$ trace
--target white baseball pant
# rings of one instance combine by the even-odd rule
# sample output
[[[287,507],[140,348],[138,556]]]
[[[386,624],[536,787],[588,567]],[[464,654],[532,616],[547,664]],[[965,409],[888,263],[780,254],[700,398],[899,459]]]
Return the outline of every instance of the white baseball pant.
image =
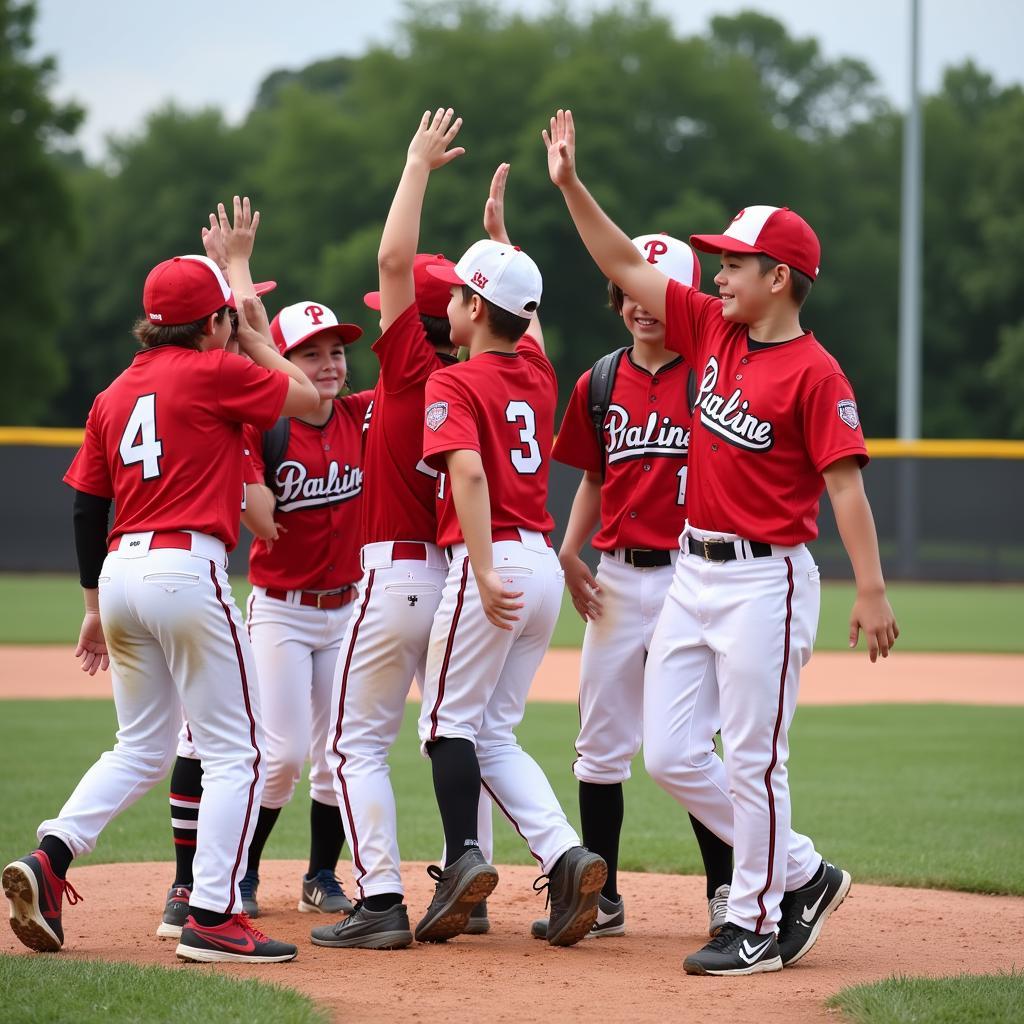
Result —
[[[353,604],[326,610],[300,605],[300,592],[290,592],[287,601],[268,597],[264,587],[254,587],[248,602],[247,623],[258,675],[265,739],[266,779],[261,806],[280,809],[290,801],[306,760],[310,759],[310,796],[321,804],[338,805],[326,754],[329,732],[333,719],[331,696],[338,655]]]
[[[103,827],[166,776],[172,764],[184,705],[196,751],[204,767],[204,796],[200,806],[191,905],[220,913],[237,913],[242,909],[237,880],[242,876],[263,786],[262,736],[259,699],[249,641],[230,590],[223,542],[202,534],[192,534],[191,549],[163,548],[150,550],[151,533],[122,534],[118,549],[106,556],[99,580],[100,614],[110,657],[113,694],[118,722],[117,743],[88,770],[56,818],[41,823],[37,836],[56,835],[79,857],[92,851]]]
[[[601,554],[596,579],[601,588],[602,615],[586,624],[581,657],[579,703],[581,726],[575,745],[577,757],[572,770],[579,781],[598,784],[618,784],[631,777],[631,763],[641,746],[643,723],[644,667],[656,623],[673,576],[673,565],[637,569],[609,551]]]
[[[686,537],[736,542],[746,556],[750,550],[736,535],[707,533],[688,525],[682,536],[674,577],[654,634],[645,676],[644,747],[646,768],[652,777],[716,835],[734,847],[735,864],[727,915],[728,921],[765,935],[777,927],[782,893],[808,883],[821,861],[810,839],[791,830],[791,810],[787,772],[788,730],[796,708],[800,670],[812,654],[820,600],[819,572],[807,547],[773,548],[773,556],[717,563],[687,552]],[[720,722],[725,763],[714,753],[714,736]]]
[[[397,815],[387,756],[397,737],[414,676],[422,680],[429,636],[447,573],[447,559],[433,543],[417,542],[366,544],[361,552],[364,572],[337,661],[331,697],[332,715],[327,737],[326,756],[351,853],[356,883],[363,898],[384,893],[404,893],[397,836]],[[491,804],[482,794],[479,820],[481,849],[489,859],[492,847]],[[402,557],[403,550],[423,553],[417,558]]]
[[[565,577],[557,558],[540,533],[521,529],[519,541],[496,541],[493,546],[494,567],[510,589],[523,592],[520,616],[511,631],[499,629],[486,620],[464,543],[454,547],[441,601],[431,630],[418,732],[425,753],[427,744],[442,737],[468,739],[474,743],[484,787],[524,840],[546,874],[562,854],[579,843],[579,838],[568,822],[543,771],[519,744],[514,732],[523,718],[530,685],[547,649],[559,612]]]

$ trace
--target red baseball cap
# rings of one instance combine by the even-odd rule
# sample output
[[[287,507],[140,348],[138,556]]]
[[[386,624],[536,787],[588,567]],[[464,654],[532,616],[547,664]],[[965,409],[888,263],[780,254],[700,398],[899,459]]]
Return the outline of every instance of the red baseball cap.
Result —
[[[428,272],[427,268],[431,266],[453,268],[454,264],[441,254],[417,254],[414,259],[413,272],[416,304],[419,312],[424,315],[441,318],[447,318],[447,307],[451,296],[450,285],[441,281]],[[380,310],[381,306],[379,290],[364,294],[364,302],[371,309]]]
[[[311,301],[303,301],[283,308],[270,324],[271,334],[282,356],[318,334],[330,332],[338,335],[343,344],[349,344],[360,338],[364,331],[356,324],[338,322],[337,316],[325,305]]]
[[[254,283],[255,292],[258,297],[268,293],[277,288],[277,281],[267,281]],[[238,309],[233,294],[229,299],[227,304],[234,309]]]
[[[821,248],[817,235],[803,218],[788,208],[778,208],[770,206],[750,206],[739,211],[723,234],[713,235],[691,235],[689,244],[702,251],[712,253],[728,252],[749,254],[763,253],[806,274],[813,280],[817,278],[820,267]]]
[[[206,256],[186,255],[166,260],[154,267],[149,273],[144,284],[143,297],[144,312],[150,322],[160,326],[189,324],[209,316],[229,303],[232,294],[218,266]]]

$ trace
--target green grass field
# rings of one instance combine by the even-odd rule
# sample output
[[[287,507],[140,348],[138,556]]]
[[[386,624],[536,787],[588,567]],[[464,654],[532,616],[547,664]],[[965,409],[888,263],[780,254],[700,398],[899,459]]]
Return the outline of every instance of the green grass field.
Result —
[[[938,706],[863,706],[850,708],[809,707],[800,711],[793,728],[790,767],[795,810],[793,826],[814,836],[824,854],[851,870],[860,881],[1024,895],[1024,817],[1020,813],[1020,795],[1024,790],[1024,760],[1020,755],[1020,738],[1024,733],[1024,709]],[[55,813],[87,767],[111,744],[114,730],[113,704],[101,701],[77,701],[72,715],[55,702],[5,702],[0,737],[0,799],[0,851],[13,859],[32,847],[38,821]],[[626,820],[621,863],[622,869],[700,873],[699,854],[685,813],[647,778],[639,762],[626,789]],[[403,856],[410,859],[435,860],[440,852],[441,834],[428,765],[419,754],[409,713],[392,757]],[[520,733],[523,744],[544,767],[570,817],[576,820],[576,784],[570,769],[578,717],[574,705],[531,704]],[[101,838],[92,861],[171,860],[166,785],[161,785],[112,822]],[[301,858],[308,854],[308,790],[300,785],[299,795],[284,811],[265,853],[270,858]],[[532,863],[523,842],[496,817],[496,862]],[[37,762],[46,751],[47,772],[25,772],[24,765]]]
[[[933,584],[894,583],[889,594],[902,632],[897,650],[944,652],[1024,652],[1024,587],[1013,585]],[[0,574],[0,644],[48,644],[73,643],[77,638],[82,616],[81,594],[76,579],[70,576]],[[851,584],[833,583],[822,587],[822,607],[817,639],[817,650],[846,650],[847,625],[854,594]],[[553,640],[553,646],[572,647],[581,645],[584,626],[566,599]],[[232,580],[236,601],[242,606],[250,588],[243,578]]]

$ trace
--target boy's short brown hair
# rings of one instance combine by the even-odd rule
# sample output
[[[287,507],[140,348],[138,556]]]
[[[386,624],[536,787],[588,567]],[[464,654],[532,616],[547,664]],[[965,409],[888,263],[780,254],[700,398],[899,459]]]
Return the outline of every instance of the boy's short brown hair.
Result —
[[[169,345],[188,349],[199,350],[208,316],[189,323],[177,325],[158,325],[143,317],[136,321],[132,333],[143,348],[154,348]],[[229,307],[225,305],[212,314],[219,324],[229,311]]]
[[[468,285],[462,284],[461,289],[464,304],[468,304],[473,296],[479,297],[486,307],[490,330],[496,337],[509,341],[517,341],[524,335],[530,324],[530,319],[522,317],[503,309],[487,299],[477,291]]]
[[[791,295],[798,309],[803,306],[812,288],[813,280],[805,273],[787,264],[783,264],[790,268]],[[760,274],[764,276],[780,264],[780,261],[764,253],[757,253],[756,258],[758,262]]]
[[[438,317],[420,313],[420,319],[427,337],[428,342],[435,347],[451,347],[451,332],[450,321],[445,317]]]

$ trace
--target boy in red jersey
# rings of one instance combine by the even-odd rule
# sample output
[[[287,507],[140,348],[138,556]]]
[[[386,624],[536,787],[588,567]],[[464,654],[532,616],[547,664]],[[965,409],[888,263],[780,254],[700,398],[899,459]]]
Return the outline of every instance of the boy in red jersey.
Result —
[[[76,541],[86,608],[77,654],[91,673],[110,660],[118,725],[117,744],[88,771],[57,817],[39,825],[40,849],[3,869],[14,934],[32,949],[55,951],[62,947],[61,900],[66,890],[72,903],[79,898],[65,879],[70,860],[91,851],[103,826],[166,775],[172,761],[184,705],[206,773],[206,797],[200,810],[192,909],[176,952],[181,959],[256,962],[291,960],[296,947],[270,940],[251,927],[241,908],[238,884],[262,786],[259,711],[251,653],[226,574],[226,553],[237,543],[242,486],[242,423],[269,426],[281,414],[304,414],[316,407],[316,388],[275,351],[269,336],[253,329],[247,318],[259,316],[247,265],[258,220],[236,196],[233,229],[221,209],[232,280],[245,307],[239,341],[248,359],[223,351],[231,330],[226,306],[231,293],[218,267],[206,257],[188,256],[165,261],[148,274],[143,299],[146,316],[135,329],[143,348],[131,365],[93,402],[82,447],[64,479],[76,490]],[[111,500],[116,509],[106,557],[106,520]]]
[[[624,935],[625,905],[617,890],[617,864],[624,811],[623,788],[642,738],[644,668],[653,632],[672,578],[678,535],[683,525],[694,372],[689,363],[665,347],[665,327],[636,300],[609,281],[609,300],[631,334],[632,346],[608,355],[580,378],[572,394],[553,449],[553,458],[583,470],[559,556],[576,610],[587,624],[580,661],[580,727],[573,770],[578,782],[583,843],[608,863],[608,876],[600,897],[592,937]],[[733,850],[691,815],[705,867],[711,937],[724,926]],[[645,260],[667,276],[693,288],[700,284],[700,267],[688,244],[661,233],[632,239]],[[592,543],[602,556],[595,580],[579,554],[595,527],[600,527]],[[538,920],[532,926],[534,937],[544,937],[546,921]],[[612,381],[606,392],[598,392],[601,379]]]
[[[887,655],[899,633],[883,585],[875,528],[860,476],[867,454],[852,389],[836,362],[800,324],[800,308],[819,272],[820,244],[808,224],[790,210],[762,206],[743,209],[723,235],[691,237],[693,246],[721,254],[718,300],[656,274],[594,201],[576,175],[572,113],[559,111],[544,134],[552,182],[560,188],[581,237],[603,272],[666,324],[666,344],[696,366],[700,382],[691,437],[687,513],[675,575],[654,635],[645,678],[644,760],[651,776],[736,851],[726,925],[715,939],[683,962],[687,973],[725,975],[776,971],[803,958],[851,887],[850,874],[821,859],[809,838],[792,831],[787,771],[788,728],[795,711],[800,669],[812,653],[820,596],[819,573],[804,543],[815,538],[819,495],[827,488],[858,585],[850,626],[850,646],[864,630],[871,660]],[[725,766],[713,754],[714,723],[721,719]]]
[[[586,935],[596,919],[598,894],[607,876],[604,860],[581,847],[541,769],[519,745],[514,732],[522,718],[531,681],[549,643],[560,605],[564,577],[547,535],[554,523],[545,508],[557,386],[535,315],[543,289],[538,267],[524,252],[507,243],[483,239],[469,248],[454,269],[432,267],[430,272],[453,286],[448,309],[452,342],[469,348],[469,361],[435,371],[427,383],[423,433],[425,462],[443,473],[439,483],[438,544],[448,549],[451,564],[430,639],[419,729],[420,740],[430,759],[446,843],[446,865],[429,871],[437,883],[434,898],[415,932],[419,941],[443,941],[462,931],[472,910],[495,887],[499,876],[478,849],[477,804],[481,782],[527,843],[548,878],[551,907],[547,938],[552,945],[572,945]]]
[[[436,543],[437,526],[434,493],[439,473],[422,461],[422,425],[425,385],[432,371],[455,361],[447,314],[450,288],[427,271],[432,267],[453,267],[442,255],[416,254],[422,205],[430,174],[462,153],[461,147],[450,148],[462,124],[449,109],[425,114],[410,143],[406,164],[383,230],[378,256],[380,290],[366,295],[365,302],[381,313],[381,335],[373,346],[382,367],[364,437],[365,488],[362,521],[362,577],[357,604],[338,658],[332,704],[333,718],[327,753],[351,851],[360,900],[354,915],[312,932],[311,939],[316,946],[386,949],[405,947],[413,942],[401,878],[395,805],[387,758],[400,728],[413,676],[422,679],[430,631],[444,585],[448,562]],[[500,208],[507,164],[496,171],[487,208],[503,231]],[[479,817],[482,843],[489,848],[491,806],[484,796]],[[479,934],[489,928],[483,903],[465,930]]]

